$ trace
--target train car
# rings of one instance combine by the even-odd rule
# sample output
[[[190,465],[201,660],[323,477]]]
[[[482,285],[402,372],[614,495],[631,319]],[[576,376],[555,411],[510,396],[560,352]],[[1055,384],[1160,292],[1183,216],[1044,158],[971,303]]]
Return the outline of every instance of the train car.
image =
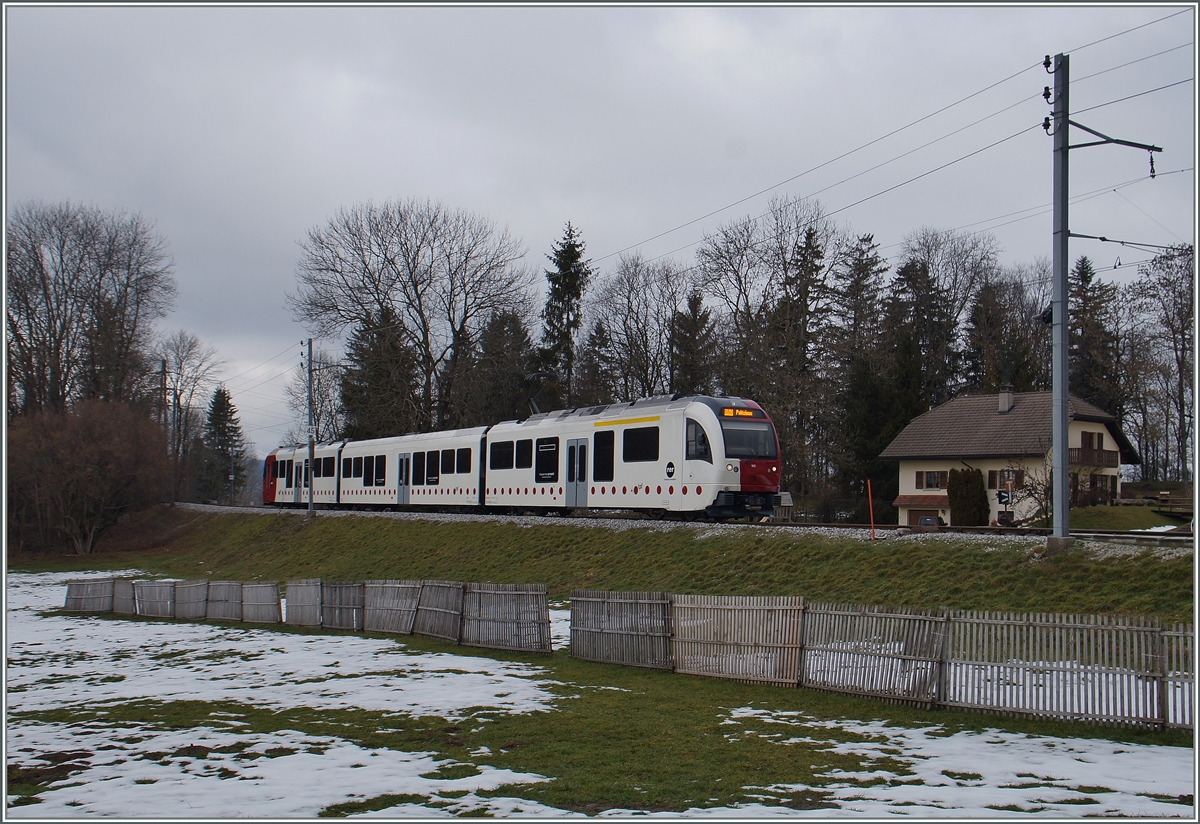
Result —
[[[319,445],[310,472],[306,446],[282,447],[269,455],[264,467],[264,503],[286,506],[307,505],[310,484],[316,504],[347,507],[430,507],[493,511],[641,510],[657,516],[666,513],[704,514],[717,519],[770,514],[778,504],[780,462],[777,436],[770,418],[755,402],[740,397],[657,396],[632,402],[543,413],[486,427]]]
[[[668,512],[703,513],[718,519],[773,512],[779,496],[779,449],[774,427],[764,411],[752,401],[738,398],[660,396],[632,402],[546,413],[495,425],[487,431],[488,462],[483,503],[486,507],[531,507],[539,509],[632,509],[657,514]]]

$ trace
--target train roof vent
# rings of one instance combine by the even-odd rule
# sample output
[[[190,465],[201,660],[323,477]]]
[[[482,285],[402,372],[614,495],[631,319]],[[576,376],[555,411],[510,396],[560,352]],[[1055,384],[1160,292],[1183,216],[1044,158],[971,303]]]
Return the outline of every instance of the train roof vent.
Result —
[[[600,405],[598,406],[594,406],[582,413],[583,416],[592,416],[600,414],[606,409],[607,409],[607,405]]]

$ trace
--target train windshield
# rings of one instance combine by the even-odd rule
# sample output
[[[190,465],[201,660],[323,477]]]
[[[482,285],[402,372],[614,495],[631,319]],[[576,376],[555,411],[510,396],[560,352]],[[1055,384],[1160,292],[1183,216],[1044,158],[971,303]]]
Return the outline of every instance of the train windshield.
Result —
[[[773,459],[777,457],[775,433],[771,422],[740,419],[731,420],[722,418],[720,420],[724,441],[726,458],[752,458]]]

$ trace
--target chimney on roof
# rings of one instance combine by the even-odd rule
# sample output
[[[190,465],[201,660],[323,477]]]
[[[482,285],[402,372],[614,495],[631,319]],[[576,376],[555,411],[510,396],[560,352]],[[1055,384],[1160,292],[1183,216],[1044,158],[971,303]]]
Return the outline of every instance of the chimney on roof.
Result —
[[[1000,387],[998,412],[1003,415],[1012,409],[1014,404],[1013,395],[1013,387],[1010,385],[1005,385]]]

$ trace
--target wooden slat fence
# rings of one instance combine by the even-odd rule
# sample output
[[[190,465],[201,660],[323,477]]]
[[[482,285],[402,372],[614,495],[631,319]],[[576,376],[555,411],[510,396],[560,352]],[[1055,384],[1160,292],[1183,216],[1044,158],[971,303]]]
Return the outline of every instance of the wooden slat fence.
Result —
[[[80,579],[68,581],[64,607],[65,611],[90,612],[112,612],[114,597],[114,579]]]
[[[204,620],[207,615],[208,581],[204,580],[194,580],[180,581],[175,584],[175,615],[176,619],[193,620]]]
[[[243,582],[242,587],[242,621],[249,623],[281,623],[281,607],[279,585],[275,580],[268,582]]]
[[[321,579],[296,579],[286,581],[286,604],[285,619],[287,624],[302,626],[321,626],[321,602],[322,598]]]
[[[1165,706],[1160,706],[1160,686],[1163,680],[1158,652],[1160,628],[1156,620],[1125,616],[954,611],[942,683],[941,705],[1016,712],[1030,715],[1117,724],[1166,724]]]
[[[673,635],[672,646],[676,672],[754,682],[796,686],[802,642],[804,598],[788,596],[724,596],[672,595],[671,600]]]
[[[1194,664],[1195,658],[1194,631],[1193,626],[1180,623],[1173,623],[1163,627],[1160,636],[1160,671],[1162,675],[1160,706],[1166,708],[1165,718],[1167,726],[1194,729],[1195,683]]]
[[[242,621],[242,583],[234,581],[210,581],[208,588],[208,600],[206,614],[206,620],[221,620]]]
[[[421,580],[371,580],[364,582],[364,611],[363,628],[367,631],[404,634],[412,634],[421,590]]]
[[[851,694],[923,702],[932,705],[937,699],[939,665],[946,635],[947,618],[945,611],[879,606],[809,602],[805,611],[804,652],[799,677],[799,685]]]
[[[173,618],[175,605],[174,596],[175,581],[135,581],[134,590],[137,609],[138,616]]]
[[[547,589],[545,585],[467,583],[463,591],[462,612],[461,645],[546,653],[552,653]]]
[[[413,634],[438,638],[458,643],[461,636],[463,591],[465,585],[461,582],[424,580],[422,584],[413,629]]]
[[[329,628],[361,631],[364,625],[364,581],[346,582],[322,582],[321,586],[321,626]]]
[[[136,602],[134,590],[134,581],[129,579],[115,579],[114,587],[113,612],[117,614],[136,615]]]
[[[589,590],[576,590],[571,593],[570,626],[570,656],[585,660],[662,669],[673,669],[671,639],[671,601],[667,592],[624,592]]]

